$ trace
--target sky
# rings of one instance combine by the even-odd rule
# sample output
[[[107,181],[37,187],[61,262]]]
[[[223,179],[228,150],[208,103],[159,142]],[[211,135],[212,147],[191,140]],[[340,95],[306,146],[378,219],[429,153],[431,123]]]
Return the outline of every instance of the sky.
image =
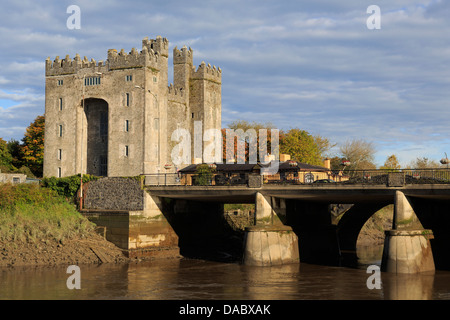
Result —
[[[26,127],[45,111],[45,59],[69,56],[74,59],[76,53],[97,60],[107,60],[107,49],[142,50],[141,40],[146,37],[154,39],[159,35],[169,40],[169,83],[172,79],[172,49],[186,45],[194,50],[194,63],[197,67],[203,61],[222,68],[222,126],[226,127],[231,121],[240,120],[267,122],[282,130],[298,128],[329,139],[336,146],[332,153],[346,142],[359,139],[373,143],[376,151],[375,162],[381,166],[389,155],[395,154],[404,167],[414,159],[425,157],[436,162],[450,152],[450,1],[428,0],[377,0],[253,1],[171,1],[120,1],[74,1],[8,1],[2,0],[0,14],[0,137],[6,140],[23,138]],[[66,24],[74,12],[66,10],[72,5],[80,7],[80,29],[70,29]],[[368,10],[371,5],[377,5],[381,14]],[[378,22],[378,28],[373,28],[372,22]]]

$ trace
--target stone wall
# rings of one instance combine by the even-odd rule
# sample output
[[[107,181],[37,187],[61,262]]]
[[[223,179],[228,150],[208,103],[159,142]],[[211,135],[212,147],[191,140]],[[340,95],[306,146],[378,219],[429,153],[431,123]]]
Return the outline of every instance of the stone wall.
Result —
[[[144,191],[141,189],[139,180],[136,178],[131,178],[109,177],[90,182],[84,186],[84,209],[111,210],[116,210],[139,211],[144,209]]]

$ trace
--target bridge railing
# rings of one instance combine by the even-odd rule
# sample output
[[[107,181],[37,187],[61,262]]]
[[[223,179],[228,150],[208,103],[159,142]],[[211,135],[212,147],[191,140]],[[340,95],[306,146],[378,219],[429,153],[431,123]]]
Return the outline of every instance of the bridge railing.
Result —
[[[364,170],[356,170],[344,171],[343,175],[349,177],[340,183],[345,184],[381,184],[389,186],[416,184],[446,184],[450,183],[450,170],[446,168],[437,168],[435,169],[398,169],[394,170],[388,169]]]
[[[168,173],[152,174],[141,174],[143,185],[148,186],[237,186],[248,185],[250,180],[250,173],[232,172],[234,173],[214,173],[209,175],[195,174]]]
[[[260,184],[296,185],[321,184],[329,183],[348,184],[362,184],[375,185],[398,186],[414,184],[450,184],[450,169],[444,168],[436,169],[408,169],[388,170],[384,169],[364,170],[326,171],[322,172],[312,171],[305,171],[297,173],[278,173],[272,176],[261,176],[256,173],[231,172],[223,173],[214,173],[209,175],[172,173],[147,174],[141,175],[143,184],[147,186],[257,186]]]

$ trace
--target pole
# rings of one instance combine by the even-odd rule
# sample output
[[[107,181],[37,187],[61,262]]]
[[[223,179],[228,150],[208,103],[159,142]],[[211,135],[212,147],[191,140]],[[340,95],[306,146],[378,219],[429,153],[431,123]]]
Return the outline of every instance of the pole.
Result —
[[[80,168],[80,202],[79,206],[81,211],[83,208],[83,149],[84,129],[84,122],[85,102],[85,79],[86,75],[83,75],[82,88],[82,103],[81,124],[81,150],[80,161],[81,159]]]

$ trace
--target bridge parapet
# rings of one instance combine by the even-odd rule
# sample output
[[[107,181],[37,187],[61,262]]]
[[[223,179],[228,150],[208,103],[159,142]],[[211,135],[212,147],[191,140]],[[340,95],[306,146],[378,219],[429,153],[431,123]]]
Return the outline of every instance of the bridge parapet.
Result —
[[[299,179],[300,173],[287,175],[279,173],[272,176],[268,176],[247,172],[240,171],[216,172],[209,173],[207,177],[200,174],[168,173],[142,174],[143,181],[146,186],[244,186],[252,188],[259,188],[261,184],[268,185],[300,185],[323,184],[354,185],[383,185],[389,187],[402,187],[406,185],[441,184],[450,184],[450,170],[446,168],[437,168],[435,169],[403,169],[389,170],[385,169],[363,170],[349,170],[337,172],[330,171],[327,179],[312,172],[302,172],[301,174],[310,178],[306,179]],[[332,179],[338,176],[340,177],[339,182]]]

